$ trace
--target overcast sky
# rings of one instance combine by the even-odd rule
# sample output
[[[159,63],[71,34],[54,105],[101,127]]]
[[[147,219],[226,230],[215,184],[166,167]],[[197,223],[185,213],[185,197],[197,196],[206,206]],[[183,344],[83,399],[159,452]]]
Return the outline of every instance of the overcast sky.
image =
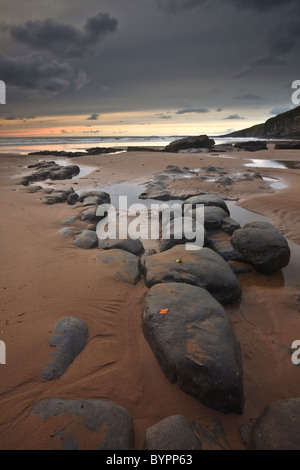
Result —
[[[300,0],[36,0],[1,0],[0,36],[1,40],[0,67],[0,79],[6,83],[7,103],[0,106],[0,135],[44,134],[97,135],[127,134],[134,135],[217,134],[262,122],[274,115],[291,108],[292,82],[300,78],[299,60],[300,38]]]

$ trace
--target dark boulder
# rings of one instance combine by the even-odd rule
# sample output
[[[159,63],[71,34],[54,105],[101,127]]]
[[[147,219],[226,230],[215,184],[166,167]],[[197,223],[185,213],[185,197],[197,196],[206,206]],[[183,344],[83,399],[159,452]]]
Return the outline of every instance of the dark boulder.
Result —
[[[202,450],[202,446],[201,443],[195,435],[189,421],[184,416],[177,415],[171,416],[159,422],[147,429],[144,444],[144,450],[162,450],[166,451],[185,450]]]
[[[286,239],[273,225],[263,222],[253,222],[243,226],[243,228],[237,230],[232,234],[231,242],[236,251],[238,251],[241,255],[243,260],[252,264],[260,271],[267,274],[273,273],[285,267],[289,263],[290,257],[290,249]]]
[[[143,262],[143,269],[145,276],[145,282],[148,287],[154,286],[156,284],[170,282],[186,283],[202,287],[207,290],[220,302],[224,304],[237,302],[241,296],[242,290],[238,279],[222,257],[209,248],[203,248],[199,250],[186,250],[183,245],[178,245],[168,250],[151,256],[146,256]]]
[[[64,167],[60,167],[56,170],[49,173],[49,178],[52,180],[59,180],[70,179],[75,176],[79,174],[80,170],[80,168],[76,165],[69,165]]]
[[[137,256],[139,256],[144,252],[144,248],[142,242],[138,239],[130,239],[130,238],[125,240],[119,239],[108,239],[108,238],[104,240],[99,239],[98,242],[98,248],[105,250],[117,249],[124,250]]]
[[[168,152],[175,152],[175,153],[181,150],[189,149],[193,149],[193,148],[197,149],[202,148],[212,148],[215,143],[216,142],[212,139],[208,139],[210,138],[206,135],[199,135],[201,136],[193,137],[189,137],[177,140],[172,142],[168,145],[165,147],[165,151]]]
[[[79,248],[86,249],[91,249],[96,247],[97,246],[98,238],[95,231],[89,230],[84,230],[77,236],[74,242],[75,246]]]
[[[80,202],[84,202],[87,198],[91,198],[94,197],[98,198],[98,204],[108,204],[111,202],[109,194],[103,191],[99,190],[93,190],[89,191],[85,191],[80,193],[78,201]]]
[[[248,444],[248,448],[251,450],[300,450],[300,398],[294,398],[280,401],[268,405],[252,427]]]
[[[236,149],[245,150],[251,152],[253,152],[263,150],[268,150],[268,148],[266,142],[260,141],[248,141],[246,142],[239,142],[234,145],[234,146]]]
[[[116,249],[112,249],[99,252],[96,256],[97,260],[108,267],[107,271],[110,270],[112,276],[117,279],[129,284],[134,285],[140,280],[139,262],[139,258],[131,253],[124,250]]]
[[[226,212],[229,217],[230,213],[226,203],[221,197],[216,194],[201,194],[199,195],[190,197],[183,202],[183,207],[188,204],[191,204],[193,209],[196,208],[197,204],[201,205],[201,204],[205,206],[206,207],[212,206],[216,207],[220,207],[222,209]]]
[[[143,314],[143,328],[144,334],[167,378],[185,392],[196,396],[205,405],[222,412],[233,412],[242,413],[243,407],[243,378],[242,365],[239,346],[236,341],[231,324],[223,308],[205,289],[181,283],[166,283],[153,286],[146,296]]]

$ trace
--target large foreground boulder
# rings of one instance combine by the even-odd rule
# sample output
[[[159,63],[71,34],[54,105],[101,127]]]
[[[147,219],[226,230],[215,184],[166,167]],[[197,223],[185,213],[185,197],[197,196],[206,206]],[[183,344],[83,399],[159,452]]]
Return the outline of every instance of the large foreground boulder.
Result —
[[[273,273],[285,267],[289,263],[290,257],[290,249],[286,239],[273,225],[263,222],[253,222],[243,226],[243,228],[234,231],[231,242],[236,251],[240,253],[244,261],[251,263],[260,271],[267,274]]]
[[[145,283],[149,288],[158,283],[173,282],[186,283],[202,287],[210,292],[217,300],[223,304],[233,303],[239,300],[242,292],[240,284],[237,278],[231,269],[227,264],[222,257],[209,248],[203,248],[199,250],[193,251],[186,250],[183,245],[178,245],[168,250],[161,253],[145,257],[143,266],[143,270],[145,275]]]
[[[167,377],[172,383],[176,383],[184,392],[194,395],[198,398],[207,406],[223,412],[233,412],[242,413],[243,405],[243,393],[242,366],[239,347],[236,341],[231,324],[222,306],[204,289],[186,284],[166,283],[152,287],[146,297],[143,314],[143,331],[159,363]]]
[[[49,398],[40,400],[33,408],[29,416],[37,415],[40,418],[39,429],[40,436],[45,440],[50,437],[54,447],[59,446],[61,450],[132,450],[134,442],[134,433],[132,420],[128,412],[121,406],[105,400],[70,400],[62,398]],[[49,437],[49,429],[53,428],[53,432]]]
[[[252,428],[248,444],[248,448],[252,450],[300,450],[300,398],[294,398],[273,403],[267,406]]]
[[[41,377],[46,381],[56,380],[64,373],[75,358],[84,348],[87,342],[88,336],[88,328],[86,324],[83,320],[73,317],[66,318],[61,318],[54,326],[54,333],[50,336],[49,345],[56,348],[52,360],[44,369],[41,374]]]
[[[209,148],[213,147],[214,143],[216,142],[212,139],[208,139],[210,138],[206,135],[199,135],[201,136],[183,138],[172,142],[168,145],[165,147],[165,151],[168,152],[177,152],[180,150],[190,149]]]

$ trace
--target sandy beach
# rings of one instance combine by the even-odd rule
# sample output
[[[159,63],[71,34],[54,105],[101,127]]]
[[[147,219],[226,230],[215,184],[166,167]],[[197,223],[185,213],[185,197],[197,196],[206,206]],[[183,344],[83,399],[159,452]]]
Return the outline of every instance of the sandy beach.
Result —
[[[274,178],[282,183],[282,189],[275,189],[265,180],[241,181],[228,186],[204,180],[201,190],[218,194],[226,200],[237,200],[237,206],[269,218],[292,244],[293,248],[289,266],[281,272],[271,275],[238,274],[243,290],[241,303],[224,307],[241,346],[244,374],[245,407],[242,415],[221,413],[204,406],[199,400],[181,391],[166,378],[143,334],[141,320],[144,299],[148,290],[142,277],[135,286],[122,282],[116,274],[119,267],[112,264],[104,269],[97,259],[98,249],[84,250],[74,247],[74,237],[62,238],[58,232],[61,221],[78,213],[79,208],[66,203],[49,206],[41,203],[43,192],[29,193],[28,188],[19,184],[20,179],[28,170],[27,166],[37,162],[45,157],[1,154],[0,158],[1,262],[0,287],[1,296],[0,339],[6,343],[7,365],[0,365],[0,449],[57,449],[61,447],[60,437],[53,436],[53,430],[65,425],[65,417],[61,416],[42,422],[37,415],[30,416],[31,409],[40,399],[55,397],[74,399],[107,399],[124,407],[133,418],[136,450],[142,449],[147,428],[172,415],[182,415],[212,430],[215,420],[222,424],[229,449],[246,450],[239,431],[240,426],[256,419],[268,404],[278,400],[300,396],[299,370],[291,361],[291,346],[294,340],[300,339],[300,203],[300,169],[292,168],[285,169],[250,167],[265,177]],[[207,153],[185,154],[138,152],[80,157],[68,160],[68,164],[88,167],[91,171],[76,179],[52,182],[58,188],[74,187],[75,191],[125,183],[143,185],[157,173],[172,165],[194,169],[209,165],[221,167],[230,175],[245,171],[245,164],[253,160],[300,161],[299,150],[276,150],[271,145],[269,150],[252,153],[242,151],[215,157]],[[85,320],[89,329],[88,344],[58,381],[44,382],[40,375],[54,352],[47,341],[58,318],[72,316]],[[177,180],[169,186],[179,192],[198,190],[199,181]],[[92,432],[89,439],[83,436],[85,449],[94,449]],[[76,220],[75,226],[83,230],[85,223]],[[58,163],[66,159],[54,157]]]

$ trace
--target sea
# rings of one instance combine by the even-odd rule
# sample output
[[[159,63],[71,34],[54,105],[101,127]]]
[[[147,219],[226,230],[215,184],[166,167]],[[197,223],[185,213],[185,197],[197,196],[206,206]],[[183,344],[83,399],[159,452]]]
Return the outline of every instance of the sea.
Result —
[[[136,136],[126,137],[122,136],[84,137],[70,137],[66,136],[58,137],[0,137],[0,153],[22,154],[26,155],[31,152],[35,152],[43,150],[56,151],[62,151],[73,152],[82,151],[94,147],[116,147],[122,149],[132,146],[145,146],[159,148],[163,148],[171,142],[183,138],[190,136],[187,135],[175,136]],[[259,140],[254,138],[234,138],[212,137],[216,144],[221,144],[240,141]]]

